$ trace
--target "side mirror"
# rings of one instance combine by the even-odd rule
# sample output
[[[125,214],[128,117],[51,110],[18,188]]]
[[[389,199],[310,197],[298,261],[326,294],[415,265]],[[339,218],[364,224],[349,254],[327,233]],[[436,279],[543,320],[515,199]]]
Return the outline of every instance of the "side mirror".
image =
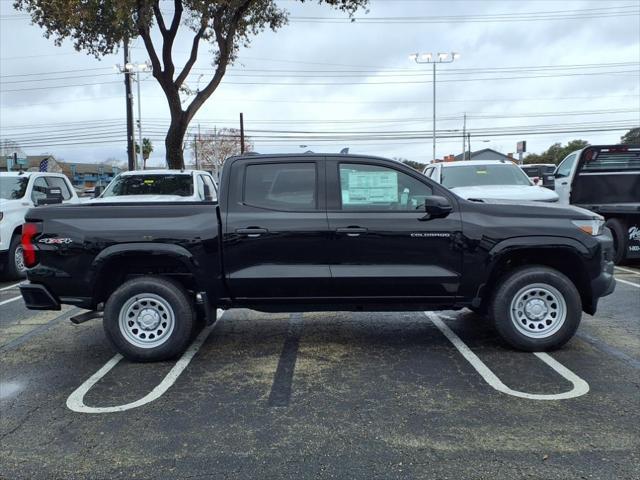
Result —
[[[50,187],[46,189],[46,197],[37,199],[36,206],[58,204],[63,202],[62,191],[60,187]]]
[[[213,201],[213,197],[210,186],[208,184],[204,183],[204,197],[205,201]]]
[[[424,206],[426,214],[424,217],[420,218],[421,222],[435,218],[443,218],[449,215],[453,209],[453,207],[448,199],[444,197],[435,195],[425,197],[424,202]]]
[[[95,198],[99,197],[102,192],[102,187],[100,186],[96,186],[94,187],[93,198]]]

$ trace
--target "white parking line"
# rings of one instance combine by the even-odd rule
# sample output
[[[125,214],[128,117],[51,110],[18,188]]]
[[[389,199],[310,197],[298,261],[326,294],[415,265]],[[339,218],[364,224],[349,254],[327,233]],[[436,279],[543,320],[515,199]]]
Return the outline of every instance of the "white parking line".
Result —
[[[4,287],[0,288],[0,291],[3,291],[12,289],[17,287],[23,282],[18,282],[18,283]]]
[[[101,368],[96,372],[69,396],[66,403],[67,408],[75,412],[82,413],[112,413],[125,411],[142,406],[156,400],[166,392],[175,382],[180,375],[185,369],[204,342],[215,326],[215,324],[204,329],[180,358],[163,379],[152,391],[143,397],[133,402],[127,404],[107,407],[92,407],[84,404],[84,397],[89,390],[101,379],[118,364],[123,357],[118,353],[112,358]],[[222,315],[218,315],[219,320]]]
[[[2,306],[9,303],[13,302],[17,300],[22,299],[22,295],[5,300],[1,302],[0,301],[0,306]]]
[[[621,267],[616,266],[615,269],[619,270],[623,272],[629,273],[637,275],[640,275],[640,272],[633,270]]]
[[[640,284],[638,284],[616,277],[616,281],[625,284],[636,287],[636,288],[640,288]]]
[[[483,378],[494,389],[503,393],[517,397],[533,400],[558,400],[574,398],[584,395],[589,392],[589,387],[588,383],[546,353],[538,352],[533,354],[572,384],[573,388],[569,391],[557,394],[535,394],[514,390],[505,385],[455,333],[433,312],[424,312],[427,316]]]

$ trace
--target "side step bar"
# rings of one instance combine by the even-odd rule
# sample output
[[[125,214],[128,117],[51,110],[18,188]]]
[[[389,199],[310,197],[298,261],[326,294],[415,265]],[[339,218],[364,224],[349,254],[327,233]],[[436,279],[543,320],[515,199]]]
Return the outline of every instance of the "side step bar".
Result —
[[[70,321],[75,324],[80,324],[92,319],[96,318],[100,318],[104,315],[102,311],[90,311],[74,316],[70,317]]]

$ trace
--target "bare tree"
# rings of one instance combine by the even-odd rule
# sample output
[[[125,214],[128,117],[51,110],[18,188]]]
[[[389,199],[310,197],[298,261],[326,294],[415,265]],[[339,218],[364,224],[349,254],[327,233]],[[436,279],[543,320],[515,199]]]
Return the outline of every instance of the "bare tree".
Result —
[[[241,154],[240,130],[232,128],[223,128],[218,130],[212,130],[196,135],[192,143],[193,155],[197,155],[198,165],[202,168],[214,171],[216,175],[220,172],[225,160],[231,156]],[[249,151],[253,150],[253,143],[251,139],[245,136],[245,151]]]
[[[120,43],[136,37],[141,38],[152,63],[154,77],[160,85],[168,103],[171,120],[165,140],[167,165],[171,168],[184,167],[183,142],[190,121],[221,83],[227,68],[236,58],[240,46],[248,46],[253,36],[268,28],[275,31],[287,23],[288,13],[273,0],[173,0],[173,11],[167,12],[167,3],[156,0],[14,0],[14,8],[29,12],[33,22],[44,29],[46,37],[53,37],[56,44],[61,45],[64,39],[71,39],[76,49],[85,51],[99,58],[114,52]],[[184,94],[191,92],[185,83],[198,58],[201,42],[211,46],[213,70],[203,88],[193,92],[194,96],[183,108]],[[176,68],[173,47],[179,31],[191,35],[191,47],[189,57],[182,67]],[[316,0],[318,2],[351,14],[359,8],[367,5],[369,0]]]

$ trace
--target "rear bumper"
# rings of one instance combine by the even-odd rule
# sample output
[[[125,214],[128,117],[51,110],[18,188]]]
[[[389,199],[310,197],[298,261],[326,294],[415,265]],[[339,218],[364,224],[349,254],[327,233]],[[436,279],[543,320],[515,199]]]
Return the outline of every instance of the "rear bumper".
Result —
[[[20,284],[20,290],[26,306],[28,309],[37,310],[60,310],[61,307],[60,303],[52,293],[43,285],[30,283]]]

